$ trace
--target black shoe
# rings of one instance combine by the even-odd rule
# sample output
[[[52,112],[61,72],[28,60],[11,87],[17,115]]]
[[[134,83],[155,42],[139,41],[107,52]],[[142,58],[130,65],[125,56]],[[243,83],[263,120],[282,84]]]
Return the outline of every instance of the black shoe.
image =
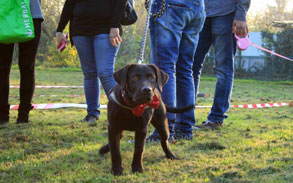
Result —
[[[16,122],[17,124],[28,123],[29,121],[29,116],[27,115],[19,115]]]
[[[4,125],[4,124],[9,122],[9,115],[10,105],[6,105],[2,106],[1,104],[0,109],[0,125]]]
[[[0,118],[0,125],[3,125],[9,122],[9,117],[5,118]]]
[[[16,123],[18,124],[27,123],[29,122],[29,114],[30,110],[34,109],[33,108],[33,106],[31,105],[24,107],[20,105],[19,109],[18,110],[18,115]]]
[[[193,134],[191,133],[178,133],[176,132],[174,136],[174,139],[177,140],[192,140],[193,138]]]
[[[158,133],[157,135],[157,131],[156,133],[155,131],[151,133],[146,139],[146,143],[155,142],[160,142],[160,137]]]
[[[91,114],[88,114],[85,118],[80,121],[81,122],[87,122],[90,126],[95,125],[96,125],[96,121],[100,119],[99,118]]]
[[[151,133],[146,139],[146,143],[155,142],[160,142],[160,137],[158,133],[158,132],[155,131]],[[168,138],[168,142],[172,142],[174,139],[173,135],[170,135],[169,140]]]
[[[209,120],[206,121],[204,121],[201,125],[197,125],[193,128],[196,129],[215,129],[221,127],[223,124],[223,122],[213,122]]]
[[[16,122],[17,124],[28,123],[29,121],[29,113],[18,113],[18,116]]]

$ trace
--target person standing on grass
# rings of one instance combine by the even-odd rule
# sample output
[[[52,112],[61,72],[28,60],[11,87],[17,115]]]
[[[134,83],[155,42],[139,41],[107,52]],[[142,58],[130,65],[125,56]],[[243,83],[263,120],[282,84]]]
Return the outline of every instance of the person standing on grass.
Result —
[[[43,16],[41,10],[41,0],[30,0],[30,9],[33,19],[34,28],[35,34],[35,38],[29,41],[18,44],[19,50],[19,59],[18,63],[20,71],[20,103],[18,111],[17,123],[29,123],[29,111],[34,108],[31,103],[35,87],[35,72],[34,74],[35,61],[37,50],[41,33],[41,24],[43,20]],[[9,101],[9,76],[11,68],[14,48],[14,44],[0,44],[0,101],[0,125],[2,125],[9,122],[9,112],[10,108]]]
[[[99,99],[100,87],[99,82],[100,80],[107,95],[116,84],[116,83],[113,77],[114,65],[117,54],[122,38],[121,39],[122,30],[120,25],[120,21],[125,11],[127,0],[66,0],[62,11],[56,35],[57,46],[61,44],[63,41],[67,41],[63,33],[64,29],[69,21],[70,23],[69,29],[70,33],[71,43],[75,45],[79,56],[82,70],[84,77],[84,88],[87,106],[87,115],[82,121],[90,123],[98,120],[100,114],[99,107]]]
[[[207,15],[203,29],[200,33],[198,45],[194,58],[193,71],[195,91],[195,95],[197,93],[200,79],[200,74],[205,57],[208,52],[211,45],[214,45],[215,55],[214,73],[217,79],[213,104],[206,121],[195,127],[199,129],[208,128],[214,129],[222,125],[227,116],[225,113],[229,108],[234,76],[234,58],[236,51],[236,44],[234,36],[234,33],[242,37],[246,36],[248,29],[246,21],[246,14],[250,5],[250,0],[225,0],[227,1],[216,0],[212,1],[206,0],[205,4]]]
[[[192,71],[193,59],[196,47],[197,47],[198,35],[202,28],[205,19],[204,2],[203,0],[166,0],[166,8],[162,16],[158,18],[151,18],[150,23],[151,62],[158,66],[162,70],[168,74],[169,79],[162,91],[162,99],[166,105],[174,107],[180,107],[194,105],[195,101]],[[193,137],[192,127],[195,121],[194,108],[186,112],[176,115],[171,113],[167,113],[170,134],[169,141],[173,141],[173,138],[191,140]],[[147,139],[147,141],[160,141],[159,133],[155,130]],[[153,5],[152,9],[155,13],[160,9],[162,0],[158,0]]]

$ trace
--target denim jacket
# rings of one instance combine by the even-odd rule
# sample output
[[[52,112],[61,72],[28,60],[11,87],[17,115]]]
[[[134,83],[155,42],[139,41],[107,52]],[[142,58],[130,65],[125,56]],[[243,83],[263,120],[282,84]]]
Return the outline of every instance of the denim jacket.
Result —
[[[234,20],[246,21],[246,14],[249,8],[251,0],[205,0],[205,6],[207,17],[210,17],[221,16],[229,14],[233,12],[235,12],[235,15]]]
[[[30,0],[30,10],[33,18],[38,18],[43,19],[43,15],[41,9],[41,0]]]

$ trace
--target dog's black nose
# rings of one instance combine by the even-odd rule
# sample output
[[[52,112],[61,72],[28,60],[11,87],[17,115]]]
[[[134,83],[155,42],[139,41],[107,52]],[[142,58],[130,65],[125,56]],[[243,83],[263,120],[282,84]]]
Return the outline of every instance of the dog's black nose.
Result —
[[[148,94],[146,93],[151,93],[152,89],[151,87],[143,87],[142,90],[142,92]]]

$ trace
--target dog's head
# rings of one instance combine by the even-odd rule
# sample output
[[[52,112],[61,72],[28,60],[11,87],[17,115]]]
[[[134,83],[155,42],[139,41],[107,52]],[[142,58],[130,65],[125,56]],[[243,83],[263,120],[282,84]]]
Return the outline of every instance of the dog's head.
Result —
[[[168,79],[168,75],[162,71],[154,65],[150,64],[129,64],[114,73],[114,78],[122,90],[126,91],[127,94],[132,103],[137,105],[151,101],[154,95],[154,93],[156,86],[161,92],[163,86],[167,83]]]

